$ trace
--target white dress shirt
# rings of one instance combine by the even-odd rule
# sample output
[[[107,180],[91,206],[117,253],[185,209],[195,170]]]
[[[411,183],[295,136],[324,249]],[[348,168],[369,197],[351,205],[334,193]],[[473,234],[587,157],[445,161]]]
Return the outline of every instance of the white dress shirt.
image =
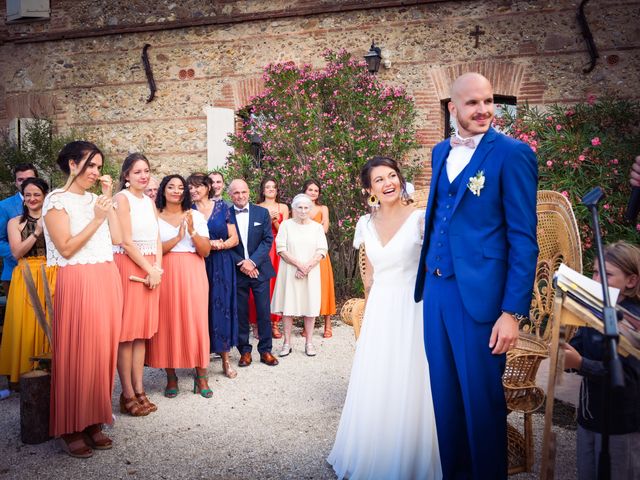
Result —
[[[475,144],[475,148],[470,148],[466,146],[459,146],[451,148],[446,163],[446,169],[449,182],[453,182],[456,177],[463,171],[470,161],[477,147],[485,134],[479,134],[472,137]],[[456,131],[455,136],[462,139]]]
[[[248,243],[249,214],[249,203],[247,203],[246,207],[247,212],[238,213],[238,209],[235,205],[233,206],[235,213],[238,230],[242,244],[244,248],[244,258],[249,260]]]

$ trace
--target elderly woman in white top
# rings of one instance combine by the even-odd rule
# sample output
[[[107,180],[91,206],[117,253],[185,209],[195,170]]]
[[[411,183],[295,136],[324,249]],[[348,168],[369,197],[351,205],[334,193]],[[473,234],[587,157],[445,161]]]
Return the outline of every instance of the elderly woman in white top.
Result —
[[[320,272],[318,266],[320,261],[327,253],[327,242],[322,225],[311,220],[310,213],[313,206],[312,200],[306,194],[299,194],[292,201],[293,218],[284,221],[280,226],[276,239],[276,250],[282,260],[277,275],[271,307],[272,313],[283,315],[284,333],[284,341],[280,356],[287,356],[291,351],[291,329],[294,316],[304,316],[305,342],[305,353],[309,356],[315,356],[316,352],[312,342],[312,335],[315,319],[320,314],[321,295]]]
[[[139,153],[132,153],[126,157],[122,165],[120,177],[120,191],[114,198],[117,203],[117,213],[122,230],[123,240],[121,246],[114,247],[114,258],[120,273],[123,287],[124,305],[120,343],[118,354],[118,371],[122,387],[120,399],[120,412],[135,416],[144,416],[157,410],[156,405],[150,402],[146,395],[143,384],[143,376],[146,341],[154,335],[158,328],[159,302],[159,285],[162,273],[162,247],[159,239],[157,214],[153,201],[144,192],[150,180],[150,165],[146,157]],[[131,277],[145,280],[144,283],[132,281]]]

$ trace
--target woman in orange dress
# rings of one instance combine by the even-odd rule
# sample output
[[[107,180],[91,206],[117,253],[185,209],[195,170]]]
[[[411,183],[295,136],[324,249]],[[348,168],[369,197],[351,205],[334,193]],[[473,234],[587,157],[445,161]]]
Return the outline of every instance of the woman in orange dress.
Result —
[[[331,315],[336,314],[336,307],[334,281],[332,268],[329,253],[320,261],[321,283],[321,303],[320,314],[324,319],[324,338],[332,338],[332,332]],[[325,236],[329,228],[329,210],[327,206],[321,204],[320,200],[321,190],[320,184],[316,180],[310,179],[303,184],[302,192],[311,198],[314,204],[313,208],[310,215],[312,220],[323,225]]]
[[[270,299],[273,295],[280,259],[276,251],[275,239],[280,226],[284,220],[289,219],[289,210],[286,204],[280,203],[279,192],[275,178],[271,177],[264,177],[259,188],[258,205],[268,209],[271,217],[274,241],[270,250],[269,255],[276,274],[270,281]],[[257,324],[255,306],[252,293],[250,291],[249,302],[249,321],[253,329],[254,336],[257,338]],[[281,315],[271,314],[272,328],[272,337],[278,339],[282,337],[278,325],[281,319]]]
[[[122,244],[114,248],[114,259],[120,273],[123,288],[124,304],[120,343],[118,354],[118,372],[122,388],[120,399],[120,412],[135,416],[144,416],[157,410],[156,405],[150,402],[146,395],[143,384],[143,376],[146,341],[156,333],[158,328],[159,302],[159,285],[162,273],[162,246],[159,239],[157,214],[154,203],[144,192],[150,180],[150,166],[146,157],[139,153],[131,153],[123,162],[120,177],[120,191],[114,198],[117,204],[117,213],[122,231]],[[130,280],[131,276],[146,280],[144,283]]]
[[[94,144],[82,141],[74,141],[62,148],[57,160],[58,165],[69,177],[64,188],[55,190],[46,197],[43,212],[48,266],[58,266],[56,283],[52,340],[53,361],[52,366],[50,420],[50,434],[62,438],[62,446],[70,456],[85,458],[93,455],[93,449],[110,449],[113,442],[102,433],[102,424],[112,423],[112,408],[111,399],[115,373],[122,318],[123,298],[119,272],[113,260],[112,245],[121,243],[121,233],[111,194],[112,182],[108,175],[100,175],[104,157]],[[101,183],[102,195],[98,196],[88,191],[97,182]]]

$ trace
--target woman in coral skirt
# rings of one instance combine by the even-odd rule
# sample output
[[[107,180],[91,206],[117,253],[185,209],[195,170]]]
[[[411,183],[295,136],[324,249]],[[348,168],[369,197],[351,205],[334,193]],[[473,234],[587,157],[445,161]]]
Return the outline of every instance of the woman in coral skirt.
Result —
[[[329,253],[320,261],[321,285],[321,303],[320,316],[324,317],[324,338],[332,338],[331,315],[336,314],[336,307],[334,281],[333,273]],[[329,228],[329,211],[328,207],[320,203],[321,188],[319,182],[309,179],[303,185],[302,192],[311,198],[314,204],[311,214],[311,219],[316,222],[322,224],[326,236]]]
[[[26,282],[32,283],[33,290],[37,292],[37,300],[45,312],[45,283],[52,290],[55,286],[55,276],[57,267],[46,267],[44,277],[42,267],[46,262],[46,248],[43,230],[42,209],[45,197],[49,190],[48,184],[41,178],[29,178],[22,183],[21,190],[24,201],[23,214],[10,220],[7,227],[9,243],[12,254],[18,261],[18,266],[14,270],[8,295],[0,354],[0,374],[8,375],[10,383],[17,383],[20,376],[33,368],[33,363],[29,358],[50,352],[50,345],[44,330],[39,325]]]
[[[207,398],[213,396],[207,380],[207,367],[209,362],[208,303],[209,288],[204,259],[210,253],[209,233],[206,220],[200,212],[191,209],[191,202],[186,181],[180,175],[169,175],[162,180],[156,200],[156,206],[159,212],[159,230],[162,243],[164,272],[160,290],[160,311],[158,331],[147,343],[147,364],[152,367],[166,369],[167,383],[164,394],[170,399],[178,395],[178,382],[176,368],[195,368],[193,392]]]
[[[58,266],[56,283],[53,328],[50,433],[62,439],[62,446],[71,456],[85,458],[93,455],[93,449],[110,449],[113,442],[102,433],[102,424],[112,422],[111,398],[115,372],[123,306],[121,282],[117,267],[113,261],[112,245],[121,243],[121,234],[111,195],[112,181],[108,175],[100,175],[104,157],[94,144],[82,141],[74,141],[62,148],[57,160],[58,165],[69,178],[64,188],[55,190],[46,197],[43,209],[48,266]],[[98,196],[88,191],[99,181],[103,193]]]
[[[120,412],[135,416],[144,416],[157,410],[156,405],[150,402],[146,395],[143,384],[143,376],[146,340],[150,339],[157,331],[159,310],[159,285],[162,273],[162,247],[159,239],[157,213],[153,201],[143,193],[150,180],[150,166],[146,157],[139,153],[131,153],[123,162],[120,177],[120,191],[115,197],[117,204],[117,213],[122,230],[122,244],[114,248],[114,258],[119,270],[123,288],[124,304],[120,344],[118,354],[118,371],[122,387],[120,399]],[[131,281],[132,276],[145,282]]]

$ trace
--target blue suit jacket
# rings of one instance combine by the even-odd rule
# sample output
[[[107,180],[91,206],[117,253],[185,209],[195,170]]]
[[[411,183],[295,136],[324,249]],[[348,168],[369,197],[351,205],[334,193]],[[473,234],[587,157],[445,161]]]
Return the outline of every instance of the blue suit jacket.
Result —
[[[503,310],[528,315],[530,305],[538,252],[536,229],[537,159],[530,146],[497,132],[491,127],[482,139],[470,161],[467,171],[474,177],[478,171],[484,171],[485,183],[478,197],[467,188],[468,179],[464,179],[456,197],[450,220],[449,237],[455,276],[466,311],[478,322],[495,322]],[[414,296],[416,303],[422,299],[426,274],[425,259],[429,245],[429,235],[433,218],[435,191],[440,175],[446,175],[446,161],[451,147],[448,139],[435,146],[432,156],[432,180],[425,220],[425,239],[423,243]]]
[[[269,253],[274,240],[271,228],[271,218],[267,209],[254,204],[249,204],[249,220],[247,245],[250,260],[252,260],[257,267],[260,273],[258,280],[268,280],[275,276],[276,273],[269,257]],[[244,248],[241,236],[238,230],[239,244],[230,251],[236,264],[244,260]],[[235,210],[233,206],[230,209],[231,216],[233,223],[237,225]],[[243,277],[247,277],[241,272],[238,268],[238,274]]]
[[[16,194],[1,201],[0,202],[0,254],[3,258],[3,266],[0,281],[11,281],[12,272],[17,263],[11,252],[8,240],[7,225],[10,219],[22,214],[23,208],[23,200],[20,194]]]

